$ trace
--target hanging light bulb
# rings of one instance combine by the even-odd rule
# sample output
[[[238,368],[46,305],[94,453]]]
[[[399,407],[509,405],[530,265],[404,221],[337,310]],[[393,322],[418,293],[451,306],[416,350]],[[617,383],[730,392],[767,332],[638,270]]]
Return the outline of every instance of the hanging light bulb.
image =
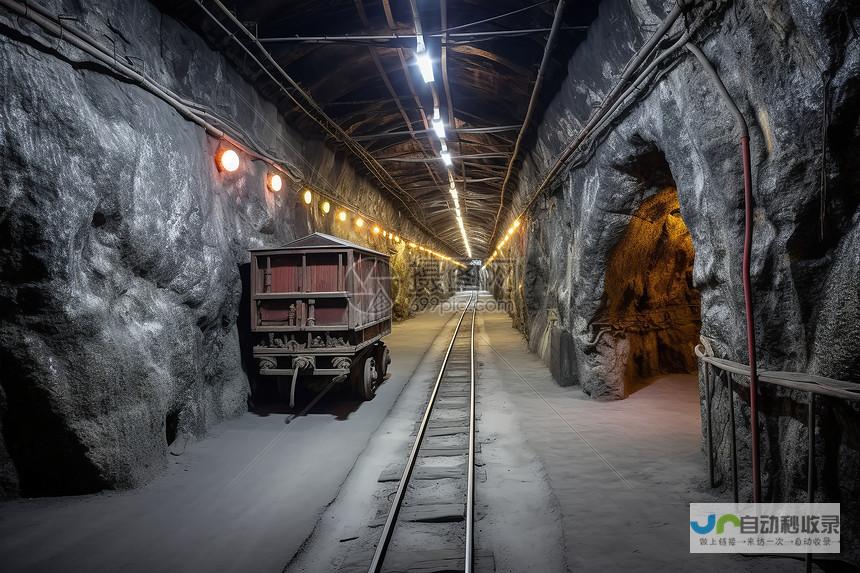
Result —
[[[434,81],[433,66],[432,60],[428,52],[419,53],[416,58],[422,77],[426,83],[431,83]]]
[[[280,174],[276,173],[271,173],[268,178],[267,184],[268,188],[271,192],[278,192],[282,189],[283,185],[283,179]]]
[[[514,228],[519,228],[521,225],[521,221],[518,219],[517,218],[514,222]]]
[[[307,189],[306,189],[303,194],[303,199],[305,204],[309,205],[311,204],[313,200],[313,196],[311,190]]]
[[[374,226],[372,229],[373,234],[376,235],[380,234],[381,230],[379,226]]]
[[[360,228],[362,228],[364,225],[364,221],[362,217],[357,217],[355,221],[355,225]]]
[[[329,213],[331,209],[331,205],[329,201],[325,200],[325,201],[321,202],[320,207],[321,211],[325,214]]]
[[[347,214],[345,210],[341,210],[338,214],[338,218],[341,222],[345,222],[348,218]]]
[[[239,156],[235,150],[228,148],[223,148],[216,154],[216,164],[221,171],[234,172],[239,168],[240,162]]]
[[[438,107],[434,109],[434,113],[432,121],[432,125],[433,129],[437,136],[440,140],[445,138],[445,129],[444,124],[440,116],[440,112]]]
[[[433,63],[429,53],[425,47],[423,37],[417,37],[416,62],[418,66],[425,83],[430,83],[434,81],[433,67]]]

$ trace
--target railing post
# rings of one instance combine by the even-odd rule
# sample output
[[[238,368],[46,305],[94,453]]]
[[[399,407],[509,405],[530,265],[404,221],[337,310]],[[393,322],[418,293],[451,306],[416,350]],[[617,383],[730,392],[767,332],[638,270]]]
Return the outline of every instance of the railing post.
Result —
[[[808,394],[808,464],[807,486],[808,503],[814,503],[815,471],[815,395],[811,390]],[[812,569],[812,553],[806,553],[806,572],[811,573]]]
[[[737,463],[736,436],[735,419],[733,374],[730,372],[726,372],[727,376],[727,385],[730,416],[731,454],[732,479],[734,502],[738,504],[739,498],[738,469]]]
[[[711,400],[710,367],[709,362],[704,362],[704,377],[706,393],[706,423],[707,441],[708,459],[709,481],[711,489],[715,487],[714,470],[713,444],[712,429]]]

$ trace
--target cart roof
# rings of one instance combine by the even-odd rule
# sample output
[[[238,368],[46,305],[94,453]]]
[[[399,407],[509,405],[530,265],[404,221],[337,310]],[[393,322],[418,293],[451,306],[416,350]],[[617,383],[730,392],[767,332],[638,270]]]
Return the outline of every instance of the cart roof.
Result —
[[[280,247],[270,248],[251,249],[251,252],[315,249],[323,249],[327,248],[336,249],[352,249],[388,258],[388,255],[360,245],[351,242],[341,238],[318,232],[316,232],[301,238],[296,239]]]

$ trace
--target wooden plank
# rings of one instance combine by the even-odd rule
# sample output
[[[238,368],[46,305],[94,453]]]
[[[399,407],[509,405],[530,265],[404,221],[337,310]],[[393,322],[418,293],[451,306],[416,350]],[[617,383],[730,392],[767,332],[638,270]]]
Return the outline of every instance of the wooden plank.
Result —
[[[422,451],[426,450],[441,451],[445,450],[456,451],[467,451],[467,446],[465,443],[461,445],[459,444],[443,444],[429,445],[422,447]],[[475,448],[476,453],[480,453],[481,449],[481,443],[476,441]]]
[[[349,355],[360,349],[360,347],[346,346],[338,347],[301,348],[294,350],[289,350],[285,348],[276,347],[272,348],[253,348],[253,356],[285,356],[308,355]]]
[[[353,293],[355,292],[354,261],[354,253],[352,249],[347,252],[346,282],[344,290]],[[349,326],[354,325],[356,321],[354,305],[350,304],[348,307],[348,312],[347,321]]]
[[[453,457],[468,454],[468,449],[465,445],[456,449],[443,449],[425,448],[421,448],[419,452],[419,456],[424,457]]]
[[[263,293],[251,294],[252,298],[256,300],[276,299],[319,298],[348,298],[352,295],[344,291],[314,292],[294,292],[281,292]]]
[[[437,503],[433,504],[426,504],[405,506],[401,508],[399,519],[412,522],[441,523],[459,522],[465,520],[465,503]]]
[[[335,325],[313,326],[279,326],[261,325],[255,330],[258,332],[310,332],[325,331],[348,330],[350,329],[347,325]]]
[[[385,572],[390,573],[448,573],[464,571],[464,551],[460,549],[440,549],[424,551],[412,551],[402,554],[392,554],[390,563],[386,562]],[[484,552],[475,552],[475,571],[481,573],[492,573],[495,569],[492,553]]]
[[[289,248],[259,249],[251,249],[250,252],[258,256],[285,255],[297,255],[302,253],[309,254],[330,254],[338,252],[347,252],[351,250],[348,246],[332,247],[297,247]]]
[[[433,437],[447,436],[468,433],[468,427],[466,426],[453,427],[449,426],[445,427],[428,427],[424,436]]]
[[[461,463],[453,466],[421,466],[414,469],[411,478],[415,480],[429,480],[450,479],[465,478],[465,463]],[[403,474],[403,467],[397,464],[392,464],[382,471],[377,482],[386,482],[399,481]]]
[[[470,390],[462,390],[454,388],[441,388],[439,394],[440,397],[444,397],[448,398],[453,397],[470,397]]]
[[[467,415],[466,417],[462,417],[430,420],[429,427],[448,427],[461,426],[468,427],[469,423],[469,419]]]
[[[302,253],[302,262],[301,273],[299,274],[299,278],[298,291],[302,291],[306,290],[308,277],[307,264],[307,254]]]
[[[470,380],[470,370],[446,370],[445,375],[449,377],[464,377],[468,380]]]
[[[259,292],[260,288],[259,280],[260,281],[258,264],[259,265],[258,257],[255,255],[251,257],[252,264],[251,265],[251,293]],[[249,315],[251,322],[251,328],[252,332],[257,330],[258,325],[259,315],[256,305],[256,301],[252,298],[250,301],[250,310]]]
[[[419,451],[419,455],[423,457],[450,457],[468,454],[468,446],[464,444],[465,445],[446,445],[422,447]],[[481,452],[480,443],[475,443],[475,449],[476,453]]]
[[[381,323],[386,321],[390,319],[390,317],[385,317],[363,324],[357,324],[355,329],[356,331],[363,330]]]
[[[458,409],[464,411],[468,409],[469,402],[468,397],[463,397],[457,396],[453,397],[443,396],[439,396],[436,403],[436,407],[445,408]]]

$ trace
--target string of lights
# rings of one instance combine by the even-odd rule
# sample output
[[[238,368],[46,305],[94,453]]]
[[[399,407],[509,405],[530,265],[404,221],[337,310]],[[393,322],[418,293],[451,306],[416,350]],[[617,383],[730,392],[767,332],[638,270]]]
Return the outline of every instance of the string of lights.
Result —
[[[517,218],[509,227],[504,236],[499,242],[491,256],[486,260],[482,268],[483,269],[487,268],[490,265],[499,257],[507,243],[518,229],[521,227],[521,219]]]
[[[367,232],[373,237],[396,245],[400,245],[465,269],[464,264],[447,255],[436,251],[418,242],[404,238],[399,231],[384,228],[381,223],[351,207],[345,206],[336,207],[333,203],[335,199],[321,190],[310,185],[304,184],[300,191],[301,202],[310,208],[318,208],[321,216],[326,216],[335,211],[335,220],[340,223],[352,223],[355,227],[357,232]],[[223,145],[217,152],[215,157],[216,165],[221,172],[233,173],[239,170],[242,162],[238,150]],[[280,193],[284,187],[284,181],[282,175],[276,171],[270,171],[266,177],[266,187],[270,193]]]

